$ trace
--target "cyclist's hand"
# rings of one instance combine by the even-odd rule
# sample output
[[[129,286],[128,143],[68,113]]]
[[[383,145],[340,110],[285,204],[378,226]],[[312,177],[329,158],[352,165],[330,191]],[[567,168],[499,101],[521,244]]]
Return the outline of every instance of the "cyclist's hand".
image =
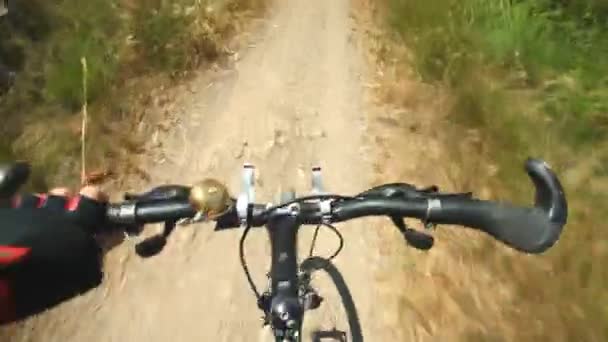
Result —
[[[107,194],[101,191],[98,187],[94,186],[85,186],[80,190],[79,195],[83,196],[92,200],[100,202],[106,202],[108,198]],[[53,189],[49,191],[49,194],[60,196],[67,197],[71,196],[71,193],[69,189],[64,187],[59,187]]]
[[[68,189],[62,188],[53,189],[47,194],[32,194],[17,196],[13,199],[11,207],[0,208],[0,323],[23,318],[51,307],[63,301],[99,285],[102,278],[101,250],[93,235],[104,225],[106,196],[96,187],[85,187],[76,195],[72,195]]]
[[[105,203],[108,197],[96,187],[92,186],[86,186],[80,190],[78,194],[73,194],[69,189],[61,187],[55,188],[49,191],[48,194],[28,194],[15,196],[12,200],[11,206],[18,211],[33,211],[37,213],[48,214],[55,216],[60,216],[90,233],[94,233],[104,224],[105,216]]]

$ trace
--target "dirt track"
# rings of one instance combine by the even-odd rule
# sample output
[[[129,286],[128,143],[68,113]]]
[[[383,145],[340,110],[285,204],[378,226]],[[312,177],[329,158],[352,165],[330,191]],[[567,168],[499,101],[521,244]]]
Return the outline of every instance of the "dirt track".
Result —
[[[271,200],[283,189],[293,186],[301,193],[309,190],[311,166],[318,164],[324,168],[324,181],[329,191],[350,194],[366,189],[372,179],[371,147],[365,139],[367,126],[361,83],[366,71],[353,37],[349,0],[283,0],[277,2],[260,31],[253,35],[249,47],[239,53],[234,67],[201,76],[186,86],[191,90],[177,99],[175,126],[159,136],[156,151],[149,159],[150,183],[136,185],[142,189],[152,184],[171,182],[189,183],[203,177],[214,177],[226,181],[233,191],[238,191],[240,169],[244,161],[255,163],[258,174],[258,199]],[[145,260],[136,258],[128,241],[107,256],[107,280],[102,287],[26,324],[13,341],[249,341],[268,338],[267,332],[262,331],[257,307],[238,262],[237,248],[240,230],[213,233],[211,224],[177,230],[160,256]],[[335,262],[352,294],[362,331],[353,333],[355,339],[360,332],[367,341],[390,341],[395,333],[383,328],[387,312],[375,286],[378,257],[378,238],[369,221],[362,220],[340,225],[346,241],[345,249]],[[327,275],[319,273],[315,275],[315,283],[326,301],[320,310],[309,312],[305,325],[305,332],[336,329],[350,331],[346,313],[336,287]],[[263,288],[269,260],[269,248],[265,231],[259,230],[251,233],[247,246],[247,258],[256,282]],[[336,247],[336,239],[323,231],[316,253],[327,256]],[[304,229],[300,235],[301,250],[306,253],[313,229]]]

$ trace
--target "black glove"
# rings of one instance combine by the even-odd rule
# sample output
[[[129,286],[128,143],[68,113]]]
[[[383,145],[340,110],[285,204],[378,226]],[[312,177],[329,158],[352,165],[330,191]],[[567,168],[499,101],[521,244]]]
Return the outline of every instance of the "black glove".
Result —
[[[4,207],[0,208],[0,323],[17,320],[42,311],[99,285],[102,279],[101,260],[101,251],[92,234],[103,224],[105,215],[105,204],[82,196],[71,198],[49,195],[28,195],[15,197],[10,205],[5,200]]]

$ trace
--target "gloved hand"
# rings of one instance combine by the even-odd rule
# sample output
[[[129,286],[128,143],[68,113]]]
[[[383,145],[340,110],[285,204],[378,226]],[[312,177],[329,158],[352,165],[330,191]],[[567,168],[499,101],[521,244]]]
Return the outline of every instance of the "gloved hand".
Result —
[[[104,222],[106,197],[96,187],[84,187],[77,196],[70,196],[67,189],[55,189],[46,194],[14,196],[10,202],[5,201],[0,209],[0,324],[24,318],[42,311],[99,285],[102,278],[101,250],[94,237],[94,233]]]

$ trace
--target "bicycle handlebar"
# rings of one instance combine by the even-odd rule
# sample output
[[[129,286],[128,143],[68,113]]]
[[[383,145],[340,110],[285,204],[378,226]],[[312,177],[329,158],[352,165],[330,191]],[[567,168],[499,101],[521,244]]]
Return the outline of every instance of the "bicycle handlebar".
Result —
[[[567,204],[561,184],[547,164],[538,159],[529,159],[526,163],[525,167],[536,189],[535,204],[533,208],[520,207],[509,204],[473,199],[467,196],[420,192],[412,187],[405,192],[397,192],[391,187],[392,194],[366,192],[352,198],[345,198],[332,201],[330,213],[323,213],[320,202],[300,202],[297,214],[302,224],[320,224],[328,221],[334,223],[365,216],[380,216],[417,218],[429,223],[461,225],[482,231],[517,250],[529,253],[542,253],[557,242],[567,219]],[[107,215],[110,222],[121,224],[140,224],[158,222],[174,222],[182,218],[193,218],[197,213],[187,198],[183,196],[152,201],[130,202],[109,205]],[[264,205],[253,205],[250,209],[250,219],[248,224],[252,226],[261,226],[265,224],[271,212]],[[241,225],[234,204],[231,209],[216,219],[220,229],[237,227]]]
[[[508,204],[458,197],[441,196],[405,199],[370,199],[344,203],[334,209],[333,214],[337,220],[342,221],[362,216],[381,215],[419,218],[431,223],[460,225],[480,230],[492,236],[498,240],[518,250],[529,253],[542,253],[554,244],[558,239],[567,220],[567,204],[561,184],[546,163],[535,159],[529,159],[526,163],[526,169],[536,189],[535,207],[531,208],[519,207]]]
[[[167,199],[169,200],[147,202],[139,203],[130,201],[121,203],[109,204],[107,208],[106,215],[110,223],[121,225],[122,224],[130,225],[155,223],[171,221],[177,221],[184,218],[191,218],[196,215],[196,211],[188,201],[183,199]]]

